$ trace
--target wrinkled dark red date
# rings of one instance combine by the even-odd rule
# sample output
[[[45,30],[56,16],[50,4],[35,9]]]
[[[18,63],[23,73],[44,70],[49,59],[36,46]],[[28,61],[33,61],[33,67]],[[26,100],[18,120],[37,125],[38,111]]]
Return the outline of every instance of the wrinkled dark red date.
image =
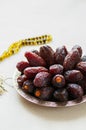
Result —
[[[22,87],[24,80],[25,82],[28,78],[24,75],[20,75],[17,79],[18,86],[21,87]]]
[[[53,49],[49,46],[44,46],[40,47],[40,55],[46,62],[47,66],[53,65],[54,63],[54,53]]]
[[[63,73],[63,66],[59,64],[55,64],[49,67],[49,71],[52,75],[61,74]]]
[[[73,46],[72,50],[77,49],[81,58],[82,55],[82,50],[81,46],[77,45]]]
[[[74,50],[70,50],[72,51],[66,55],[68,56],[65,57],[63,65],[65,70],[70,70],[74,68],[76,64],[80,61],[80,55],[77,49],[72,49]]]
[[[65,86],[65,79],[63,75],[58,74],[54,76],[52,80],[52,82],[53,86],[57,88],[61,88]]]
[[[37,73],[42,72],[48,72],[48,69],[44,68],[46,67],[42,67],[38,66],[40,67],[29,67],[24,70],[24,74],[29,78],[34,78]]]
[[[77,69],[79,69],[86,77],[86,62],[81,62],[77,64]]]
[[[66,56],[68,52],[67,51],[66,47],[64,46],[57,48],[55,54],[55,62],[59,64],[63,65],[64,59]]]
[[[35,95],[36,97],[39,96],[40,99],[43,100],[51,100],[53,95],[54,89],[53,88],[49,86],[50,87],[46,86],[48,87],[43,87],[39,89],[38,88],[35,92]],[[37,90],[40,94],[41,95],[37,95],[36,96]]]
[[[68,93],[66,89],[58,89],[57,91],[56,89],[53,95],[55,100],[59,102],[63,102],[68,100]]]
[[[25,61],[21,61],[17,63],[16,68],[21,72],[23,72],[25,68],[26,68],[30,66],[29,64],[30,63]]]
[[[46,64],[43,58],[39,56],[35,53],[31,52],[27,52],[26,51],[25,56],[29,62],[30,66],[46,66]]]
[[[82,73],[78,70],[68,70],[70,71],[66,71],[64,74],[64,76],[67,82],[75,83],[83,79],[83,77]]]
[[[81,100],[83,95],[83,90],[81,86],[77,84],[71,84],[73,83],[69,84],[68,83],[67,89],[69,94],[72,99],[76,99]]]
[[[35,77],[33,83],[34,81],[34,85],[37,87],[43,87],[49,85],[51,80],[51,75],[47,72],[39,72]]]
[[[23,84],[22,88],[24,92],[25,91],[27,93],[33,93],[33,92],[35,88],[35,87],[32,80],[26,80]]]

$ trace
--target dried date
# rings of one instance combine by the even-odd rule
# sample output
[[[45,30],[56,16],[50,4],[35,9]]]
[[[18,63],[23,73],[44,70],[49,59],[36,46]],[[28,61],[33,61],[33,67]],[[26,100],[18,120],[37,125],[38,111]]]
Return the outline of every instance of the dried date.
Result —
[[[29,62],[23,61],[21,61],[17,63],[16,68],[19,70],[17,71],[23,72],[25,68],[29,67],[29,65],[30,67]]]
[[[68,93],[66,89],[59,89],[55,91],[53,95],[54,95],[54,99],[59,102],[64,102],[68,100]]]
[[[81,86],[77,84],[71,84],[73,83],[69,84],[68,83],[67,89],[69,94],[72,99],[76,99],[81,100],[83,95],[83,90]]]
[[[39,56],[35,53],[31,52],[27,52],[26,51],[25,56],[29,62],[30,66],[46,66],[46,64],[43,58]]]
[[[34,81],[34,85],[37,87],[43,87],[49,85],[51,80],[51,75],[47,72],[39,72],[35,77],[33,83]]]
[[[48,67],[49,67],[49,66],[54,64],[54,51],[53,50],[50,46],[46,45],[48,46],[44,46],[40,47],[40,56],[45,60]]]
[[[52,75],[61,74],[63,73],[63,66],[59,64],[55,64],[49,67],[49,71]]]
[[[65,86],[65,79],[63,75],[58,74],[54,76],[52,80],[52,82],[53,86],[57,88],[61,88]]]
[[[68,70],[70,71],[66,71],[64,74],[64,76],[67,82],[75,83],[83,79],[83,77],[82,73],[78,70]]]
[[[55,56],[55,63],[63,65],[64,60],[68,52],[65,46],[61,46],[63,47],[59,47],[56,49]]]
[[[24,75],[25,73],[26,77],[30,78],[34,78],[37,73],[42,72],[48,72],[48,69],[44,68],[46,67],[42,67],[38,66],[40,67],[29,67],[24,70]]]
[[[79,69],[83,74],[84,75],[86,76],[86,62],[81,62],[77,64],[77,69]]]
[[[65,70],[72,70],[75,66],[80,60],[80,55],[77,49],[72,49],[74,50],[70,50],[72,51],[68,53],[64,60],[63,66]]]
[[[39,89],[39,88],[35,90],[34,95],[42,100],[51,100],[53,95],[54,89],[53,88],[49,86],[50,87],[44,87]]]
[[[25,91],[27,93],[33,93],[33,92],[35,88],[35,87],[32,80],[27,80],[23,83],[22,90]]]
[[[81,46],[77,45],[73,46],[72,50],[77,49],[80,55],[81,58],[82,54],[82,50]]]

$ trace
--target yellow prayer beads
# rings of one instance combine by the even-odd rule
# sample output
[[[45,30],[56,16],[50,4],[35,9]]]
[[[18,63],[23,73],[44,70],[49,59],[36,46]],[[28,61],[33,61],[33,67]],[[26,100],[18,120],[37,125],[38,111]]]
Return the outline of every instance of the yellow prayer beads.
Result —
[[[21,47],[31,45],[40,45],[48,43],[52,41],[52,36],[50,35],[42,35],[42,36],[30,38],[22,40],[21,40],[10,45],[7,51],[4,51],[0,57],[0,61],[3,61],[4,59],[9,57],[12,56],[12,55],[17,53]]]

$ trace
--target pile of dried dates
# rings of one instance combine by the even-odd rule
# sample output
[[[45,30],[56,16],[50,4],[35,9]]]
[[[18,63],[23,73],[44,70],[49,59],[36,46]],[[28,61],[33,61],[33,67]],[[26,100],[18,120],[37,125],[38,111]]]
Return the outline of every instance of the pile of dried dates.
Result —
[[[59,47],[54,51],[50,46],[46,45],[47,46],[41,46],[39,50],[40,51],[36,50],[29,52],[25,52],[25,55],[24,55],[27,60],[28,61],[22,61],[18,62],[16,66],[19,72],[20,70],[21,74],[17,79],[17,82],[20,89],[21,89],[26,93],[31,95],[41,100],[59,102],[63,102],[72,100],[76,99],[77,101],[81,101],[83,97],[86,93],[86,55],[82,56],[82,49],[79,45],[75,45],[69,52],[65,46]]]

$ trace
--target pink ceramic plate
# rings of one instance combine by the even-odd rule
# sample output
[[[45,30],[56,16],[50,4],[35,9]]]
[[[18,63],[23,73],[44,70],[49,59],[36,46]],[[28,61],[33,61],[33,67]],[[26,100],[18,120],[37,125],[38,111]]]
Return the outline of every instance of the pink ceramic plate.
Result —
[[[43,101],[34,97],[29,94],[26,94],[26,93],[22,91],[23,90],[19,88],[17,82],[16,78],[17,80],[17,78],[20,74],[21,73],[16,70],[13,76],[13,83],[14,87],[19,94],[20,95],[28,101],[41,106],[52,107],[66,107],[73,106],[86,102],[86,95],[84,96],[83,97],[82,101],[81,102],[77,102],[76,100],[65,102],[62,103],[56,102],[47,101]]]

